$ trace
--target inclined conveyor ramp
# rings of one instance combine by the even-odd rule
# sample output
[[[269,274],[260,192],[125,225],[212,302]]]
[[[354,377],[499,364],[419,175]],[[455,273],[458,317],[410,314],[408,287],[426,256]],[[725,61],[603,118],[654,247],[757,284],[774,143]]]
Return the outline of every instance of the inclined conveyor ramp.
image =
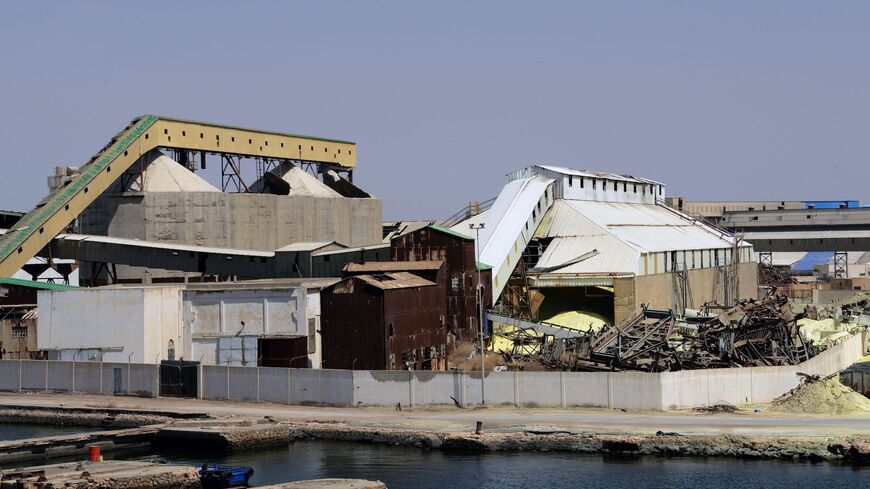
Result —
[[[134,120],[76,172],[68,184],[52,192],[39,203],[36,208],[26,214],[6,233],[0,237],[0,277],[10,277],[39,252],[58,234],[65,231],[69,224],[122,175],[133,167],[140,157],[155,149],[170,149],[196,151],[205,154],[222,154],[282,161],[299,161],[315,163],[332,170],[352,172],[356,165],[356,148],[353,142],[241,128],[148,115],[144,115]]]

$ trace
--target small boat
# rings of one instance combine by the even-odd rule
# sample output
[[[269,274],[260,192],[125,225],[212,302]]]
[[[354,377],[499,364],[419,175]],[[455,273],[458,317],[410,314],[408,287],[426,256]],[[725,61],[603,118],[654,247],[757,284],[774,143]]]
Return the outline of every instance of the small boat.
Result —
[[[201,470],[199,471],[201,483],[204,489],[219,489],[240,488],[249,487],[248,483],[254,472],[253,467],[241,466],[226,466],[206,463],[202,465]]]

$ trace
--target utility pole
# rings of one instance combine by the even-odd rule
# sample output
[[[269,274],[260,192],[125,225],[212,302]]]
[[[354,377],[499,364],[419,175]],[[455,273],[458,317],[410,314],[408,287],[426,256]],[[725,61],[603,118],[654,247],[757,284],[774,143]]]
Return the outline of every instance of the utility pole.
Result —
[[[484,328],[483,294],[484,290],[481,282],[480,261],[479,232],[485,227],[484,223],[475,224],[471,222],[470,228],[475,231],[475,267],[477,271],[477,285],[476,289],[479,325],[480,352],[481,360],[481,405],[485,405],[485,382],[484,378],[485,370],[485,351]]]

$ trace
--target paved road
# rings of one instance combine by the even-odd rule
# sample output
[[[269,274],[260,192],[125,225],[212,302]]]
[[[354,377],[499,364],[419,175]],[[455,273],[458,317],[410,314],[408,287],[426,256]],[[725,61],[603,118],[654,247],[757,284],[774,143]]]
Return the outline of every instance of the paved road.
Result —
[[[460,409],[452,408],[401,410],[382,408],[335,408],[257,403],[213,401],[167,398],[154,399],[119,397],[49,394],[0,394],[0,405],[64,407],[104,407],[191,413],[208,413],[215,416],[271,417],[296,421],[344,422],[360,426],[421,429],[443,431],[470,431],[479,419],[488,431],[519,431],[525,429],[556,429],[618,433],[631,432],[653,433],[660,430],[688,434],[748,434],[774,436],[832,436],[848,434],[870,434],[870,415],[851,417],[780,415],[748,411],[737,414],[702,415],[683,411],[674,413],[642,412],[626,412],[603,409],[522,409],[499,407],[484,409]]]

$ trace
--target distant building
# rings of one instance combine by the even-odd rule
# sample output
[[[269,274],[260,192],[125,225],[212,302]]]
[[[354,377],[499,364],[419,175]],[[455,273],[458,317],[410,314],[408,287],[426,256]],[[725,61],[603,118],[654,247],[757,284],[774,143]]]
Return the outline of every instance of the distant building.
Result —
[[[808,209],[834,209],[857,208],[861,207],[860,202],[856,200],[842,200],[820,201],[800,200],[778,201],[691,201],[682,197],[675,196],[664,199],[666,205],[693,216],[700,216],[710,218],[716,222],[727,213],[734,212],[742,212]]]

